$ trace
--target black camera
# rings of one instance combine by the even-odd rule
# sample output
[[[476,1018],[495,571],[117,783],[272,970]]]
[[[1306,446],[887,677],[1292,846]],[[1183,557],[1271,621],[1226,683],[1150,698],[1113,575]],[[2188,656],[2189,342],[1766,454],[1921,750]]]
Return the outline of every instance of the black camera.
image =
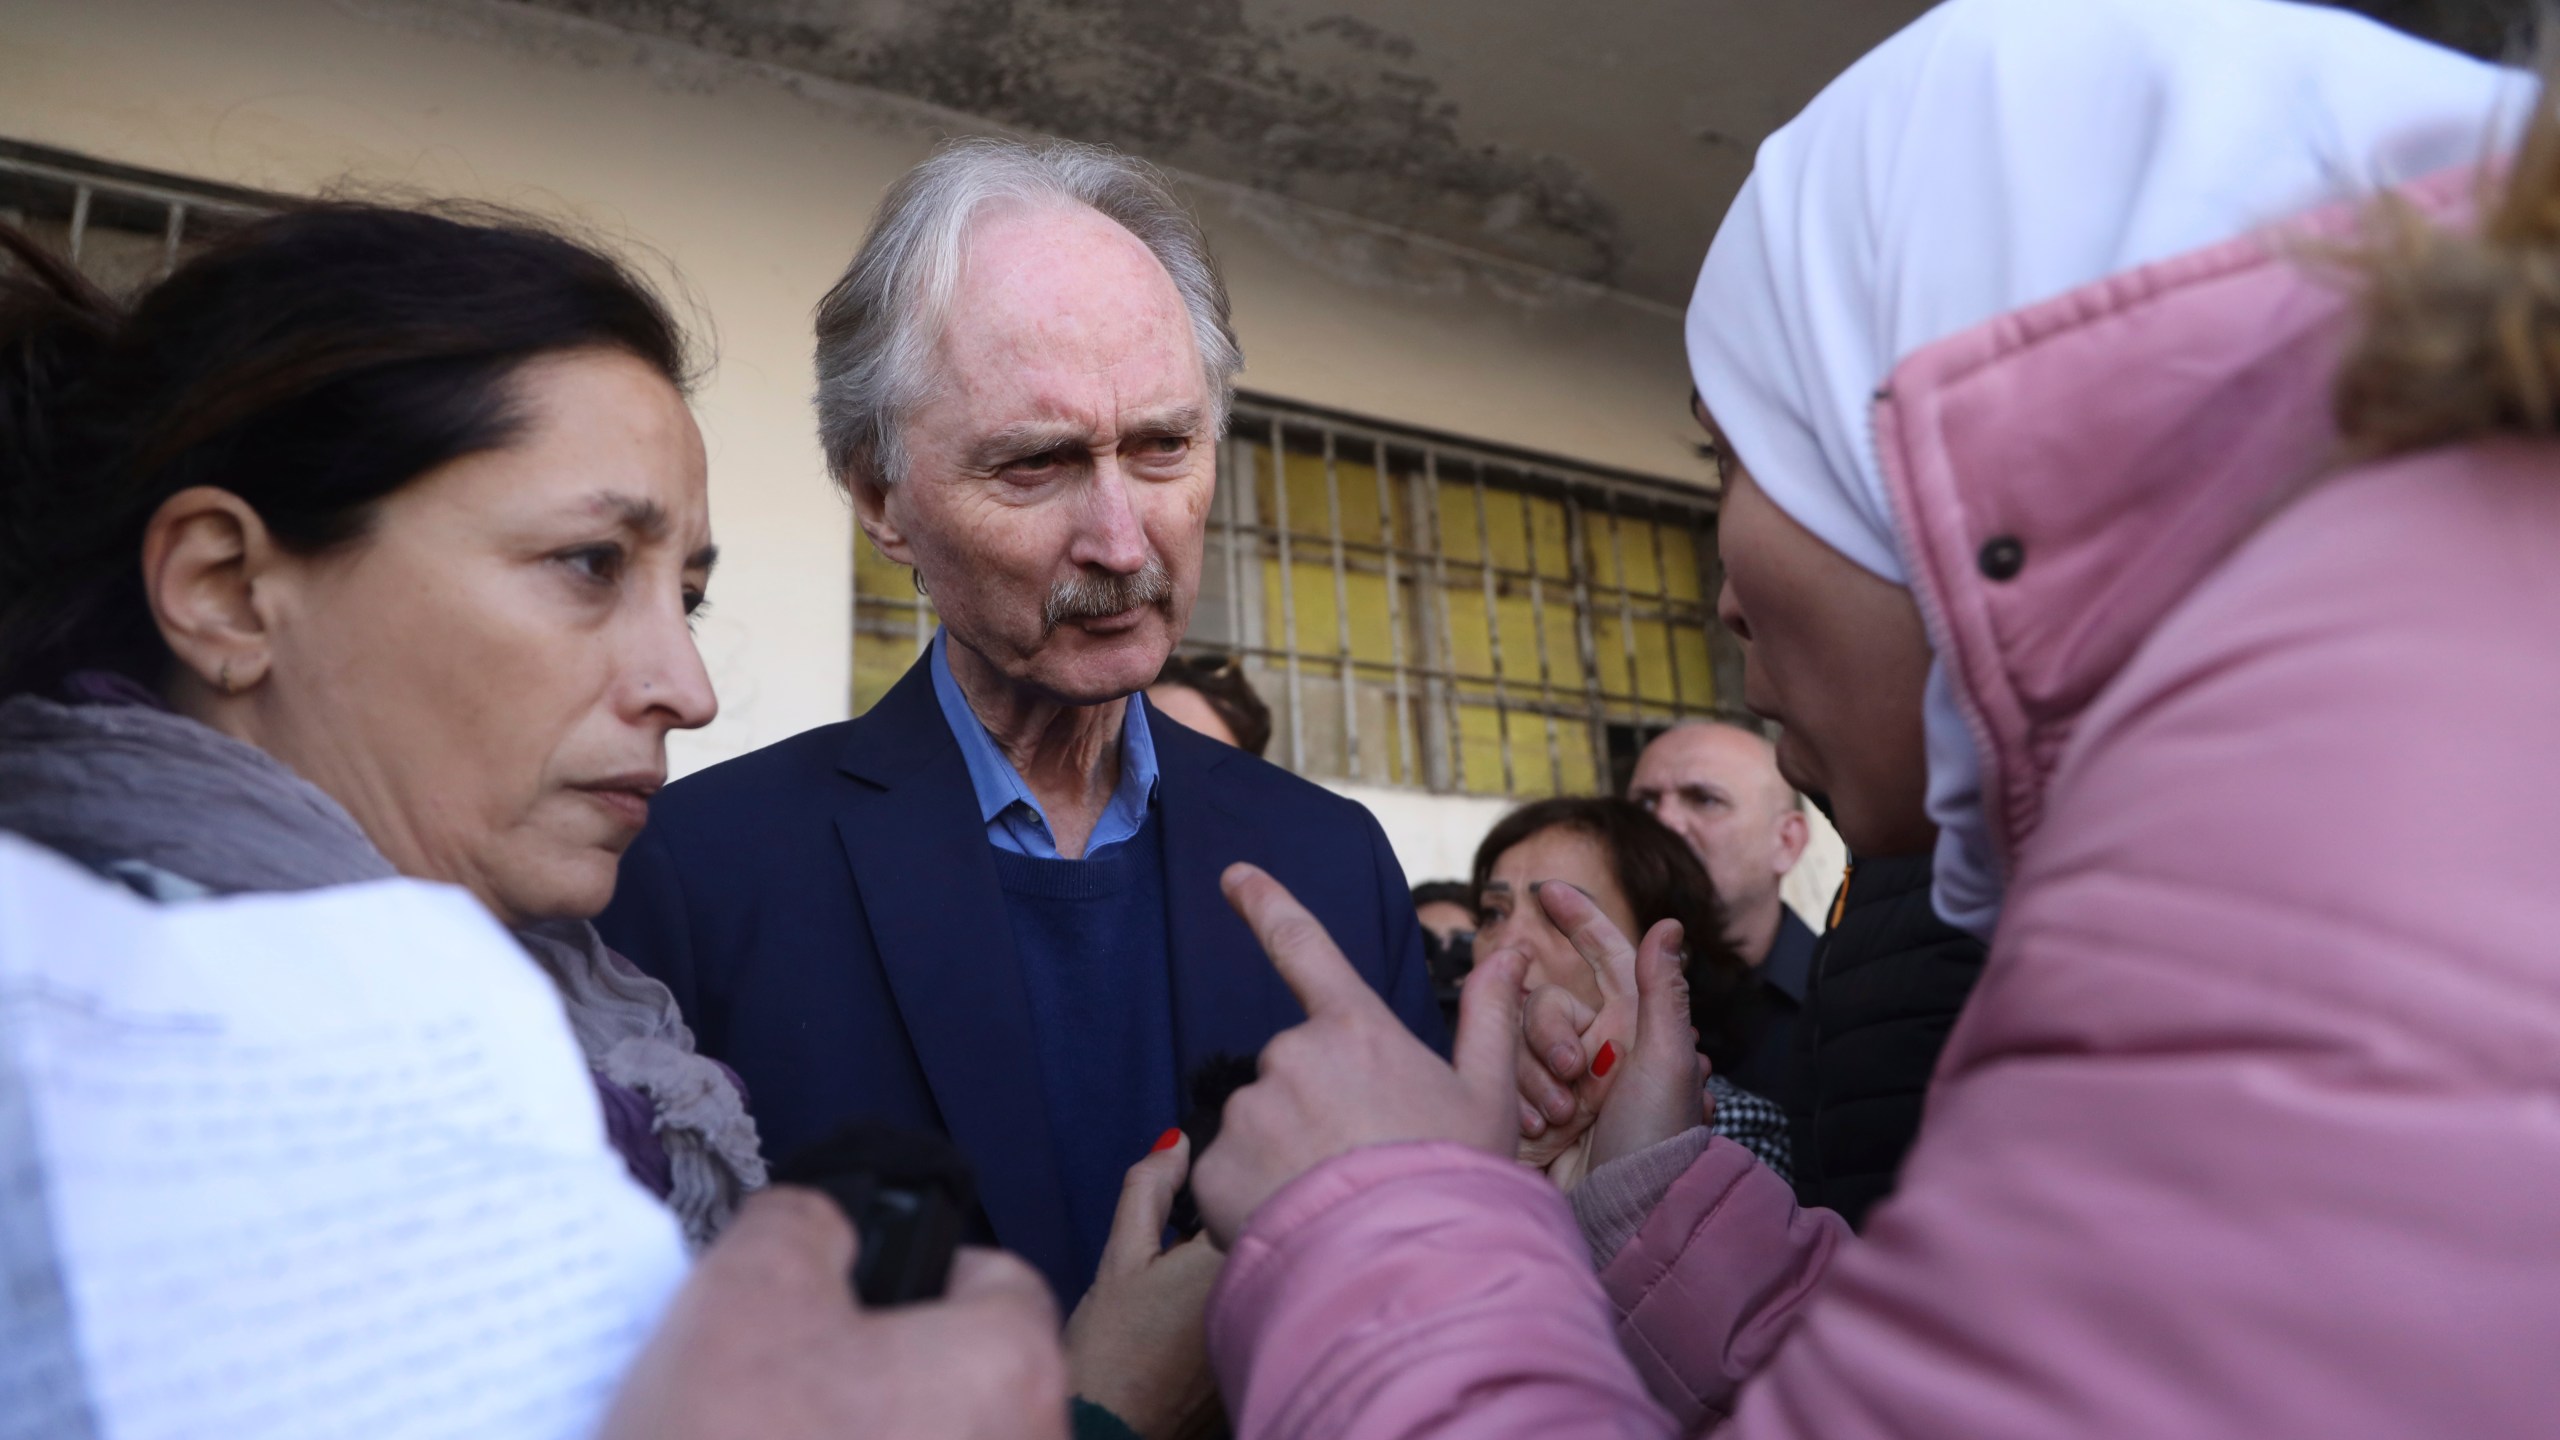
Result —
[[[848,1281],[859,1301],[868,1308],[939,1298],[946,1288],[952,1259],[976,1208],[974,1173],[965,1155],[945,1137],[876,1121],[857,1121],[795,1154],[772,1171],[775,1183],[801,1185],[820,1190],[834,1200],[858,1234],[860,1246]]]

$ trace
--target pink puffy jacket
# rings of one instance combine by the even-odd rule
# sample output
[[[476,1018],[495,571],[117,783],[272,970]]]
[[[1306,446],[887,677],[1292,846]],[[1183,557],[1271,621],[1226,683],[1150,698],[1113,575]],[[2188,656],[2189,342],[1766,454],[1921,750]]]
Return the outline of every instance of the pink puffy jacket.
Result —
[[[1385,1147],[1340,1158],[1281,1191],[1250,1222],[1212,1301],[1211,1346],[1243,1437],[1665,1435],[1715,1426],[1742,1437],[2474,1437],[2560,1434],[2560,445],[2485,443],[2336,472],[2327,383],[2350,320],[2340,294],[2263,236],[2120,275],[1933,345],[1902,363],[1878,409],[1879,440],[1924,613],[1980,724],[2012,886],[1984,978],[1942,1056],[1925,1124],[1895,1194],[1856,1241],[1725,1141],[1708,1147],[1594,1281],[1562,1200],[1499,1161],[1450,1146]],[[2001,582],[1977,558],[1996,536],[2023,545],[2024,569]]]

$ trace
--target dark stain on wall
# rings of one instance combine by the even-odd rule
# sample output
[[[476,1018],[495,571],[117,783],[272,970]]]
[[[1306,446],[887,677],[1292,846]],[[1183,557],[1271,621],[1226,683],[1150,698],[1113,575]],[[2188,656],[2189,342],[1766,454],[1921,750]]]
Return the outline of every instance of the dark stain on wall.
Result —
[[[551,9],[728,54],[919,99],[1012,126],[1116,145],[1179,168],[1411,230],[1585,281],[1614,284],[1624,249],[1618,215],[1569,162],[1467,139],[1456,107],[1420,67],[1412,40],[1351,15],[1326,16],[1273,34],[1248,24],[1241,0],[535,0]]]

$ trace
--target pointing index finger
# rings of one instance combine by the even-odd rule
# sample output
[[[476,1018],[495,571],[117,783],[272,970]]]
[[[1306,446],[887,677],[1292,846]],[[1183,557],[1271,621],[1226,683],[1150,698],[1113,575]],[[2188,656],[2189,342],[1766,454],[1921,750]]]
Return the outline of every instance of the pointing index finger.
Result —
[[[1382,1005],[1370,987],[1346,961],[1319,921],[1278,882],[1253,865],[1240,863],[1229,867],[1221,877],[1221,886],[1231,906],[1242,917],[1311,1018]]]
[[[1562,932],[1591,970],[1605,998],[1632,997],[1636,994],[1636,948],[1615,926],[1586,892],[1568,882],[1549,880],[1535,886],[1534,898],[1557,929]]]

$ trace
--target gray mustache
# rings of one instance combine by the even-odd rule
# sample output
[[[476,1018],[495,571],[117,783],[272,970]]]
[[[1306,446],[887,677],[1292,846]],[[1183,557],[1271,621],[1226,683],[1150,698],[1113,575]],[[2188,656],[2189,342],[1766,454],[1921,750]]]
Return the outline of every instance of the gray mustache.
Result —
[[[1044,606],[1044,625],[1050,630],[1068,621],[1117,615],[1144,606],[1161,606],[1172,597],[1173,587],[1168,573],[1159,559],[1150,556],[1140,571],[1129,575],[1081,573],[1054,583]]]

